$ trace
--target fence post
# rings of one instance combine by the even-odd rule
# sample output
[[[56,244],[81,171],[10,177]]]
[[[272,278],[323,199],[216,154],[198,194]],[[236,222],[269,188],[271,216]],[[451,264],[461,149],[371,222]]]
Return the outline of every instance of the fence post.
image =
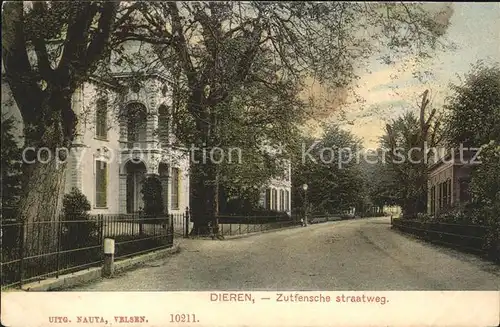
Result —
[[[169,241],[169,245],[173,246],[174,231],[173,216],[174,218],[173,214],[171,214],[170,225]]]
[[[142,211],[139,211],[138,215],[139,223],[139,235],[143,235],[143,221],[142,217],[143,219]]]
[[[101,215],[99,215],[100,232],[100,240],[101,244],[103,243],[105,234],[104,233],[104,217],[101,213]]]
[[[135,230],[136,226],[135,228],[136,223],[135,222],[134,215],[132,215],[131,224],[132,228],[131,233],[134,237],[135,234]],[[127,221],[128,219],[129,218],[125,218],[124,221]],[[120,216],[119,216],[119,218],[122,218]],[[120,219],[118,219],[120,220],[122,219]]]
[[[110,277],[113,275],[114,271],[114,259],[115,247],[115,243],[114,239],[110,238],[106,238],[105,240],[104,238],[104,261],[103,265],[102,272],[103,277]]]
[[[190,214],[189,209],[190,208],[186,207],[185,216],[185,238],[188,238],[189,234],[189,226]]]
[[[25,244],[24,240],[25,236],[25,223],[24,218],[21,222],[20,230],[19,235],[20,233],[19,253],[19,259],[20,257],[19,266],[19,274],[18,276],[20,288],[22,287],[23,278],[24,272],[24,261],[23,263],[24,255],[24,248]]]

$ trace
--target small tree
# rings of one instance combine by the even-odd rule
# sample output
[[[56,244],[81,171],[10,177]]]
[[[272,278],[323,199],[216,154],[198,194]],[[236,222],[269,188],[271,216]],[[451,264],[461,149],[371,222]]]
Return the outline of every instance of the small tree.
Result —
[[[71,192],[65,195],[63,199],[63,222],[61,233],[61,248],[64,250],[74,250],[81,249],[75,252],[73,257],[75,262],[70,262],[69,265],[86,263],[98,260],[100,249],[99,247],[89,249],[82,249],[95,246],[100,245],[100,236],[98,223],[90,219],[88,212],[91,208],[90,204],[85,195],[78,188],[72,188]]]
[[[144,213],[149,216],[160,215],[164,213],[164,206],[162,193],[162,187],[161,183],[159,179],[155,177],[148,177],[145,181],[143,187],[141,191],[143,197],[144,207]]]

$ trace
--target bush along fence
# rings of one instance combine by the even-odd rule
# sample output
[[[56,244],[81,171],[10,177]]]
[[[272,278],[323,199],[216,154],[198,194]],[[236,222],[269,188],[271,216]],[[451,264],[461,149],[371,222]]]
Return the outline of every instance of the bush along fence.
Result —
[[[483,256],[495,261],[500,262],[500,241],[498,237],[498,227],[482,225],[460,224],[426,221],[422,221],[411,219],[391,219],[391,227],[406,233],[411,234],[426,241],[442,245]]]
[[[10,221],[3,221],[1,228],[1,288],[14,287],[20,287],[25,283],[37,281],[101,265],[103,261],[103,242],[105,238],[111,238],[115,240],[115,250],[114,259],[119,260],[132,256],[173,246],[175,225],[180,226],[182,222],[187,220],[184,214],[176,215],[164,215],[160,217],[149,217],[138,214],[99,215],[80,220],[68,220],[68,214],[56,221],[28,222]]]

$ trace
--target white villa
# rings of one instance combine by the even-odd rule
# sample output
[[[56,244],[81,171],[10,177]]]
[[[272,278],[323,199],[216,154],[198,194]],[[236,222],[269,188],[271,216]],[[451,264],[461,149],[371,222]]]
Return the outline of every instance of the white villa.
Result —
[[[65,193],[76,187],[86,195],[91,204],[91,214],[102,214],[130,213],[139,211],[143,206],[141,190],[144,179],[149,175],[157,175],[162,183],[165,209],[169,213],[182,213],[190,206],[189,173],[190,157],[189,149],[174,146],[175,137],[172,131],[171,90],[166,76],[158,72],[144,74],[140,83],[132,78],[131,70],[118,69],[110,65],[111,75],[127,88],[118,92],[115,86],[96,78],[83,84],[73,95],[73,110],[78,116],[77,133],[68,160]],[[271,180],[262,194],[261,205],[269,209],[290,212],[291,187],[290,174],[290,164],[288,163],[285,180],[277,179]],[[11,97],[8,84],[2,79],[2,113],[8,113],[21,122],[19,111],[14,101],[7,101]]]
[[[153,75],[140,86],[131,86],[119,101],[121,115],[112,115],[118,111],[110,109],[113,97],[98,97],[94,84],[87,83],[75,93],[73,107],[76,113],[90,113],[93,118],[90,122],[79,124],[79,137],[75,140],[76,154],[69,163],[66,190],[76,186],[91,200],[93,213],[129,213],[138,211],[143,207],[141,191],[142,184],[147,175],[158,175],[162,184],[165,208],[170,213],[184,212],[189,205],[189,155],[186,149],[175,148],[172,144],[174,138],[171,132],[170,96],[164,88],[165,83],[160,75]],[[87,103],[92,103],[91,108],[87,108]]]
[[[158,175],[162,183],[165,208],[170,214],[184,212],[189,205],[189,154],[186,149],[177,148],[172,145],[174,138],[171,132],[170,105],[169,91],[164,88],[164,77],[158,74],[153,74],[139,87],[134,85],[118,98],[111,85],[106,85],[103,92],[102,84],[97,80],[83,84],[73,95],[73,109],[78,116],[77,134],[68,161],[65,192],[69,192],[72,187],[76,187],[86,195],[91,204],[91,214],[133,213],[140,210],[142,206],[141,186],[147,175]],[[16,115],[17,108],[6,108],[2,102],[2,112],[9,111]],[[2,93],[7,94],[8,85],[2,82]],[[128,75],[115,76],[126,83]]]
[[[285,174],[284,178],[275,178],[271,180],[263,192],[261,196],[260,202],[261,206],[267,209],[276,211],[285,212],[291,215],[291,165],[288,160],[285,165]]]

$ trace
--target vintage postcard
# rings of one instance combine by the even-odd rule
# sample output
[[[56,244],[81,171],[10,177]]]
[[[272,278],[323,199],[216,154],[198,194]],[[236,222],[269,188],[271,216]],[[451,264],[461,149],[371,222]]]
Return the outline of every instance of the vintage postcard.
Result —
[[[500,7],[498,3],[227,1],[218,2],[110,1],[8,1],[2,4],[1,285],[1,322],[2,326],[318,326],[500,326]]]

